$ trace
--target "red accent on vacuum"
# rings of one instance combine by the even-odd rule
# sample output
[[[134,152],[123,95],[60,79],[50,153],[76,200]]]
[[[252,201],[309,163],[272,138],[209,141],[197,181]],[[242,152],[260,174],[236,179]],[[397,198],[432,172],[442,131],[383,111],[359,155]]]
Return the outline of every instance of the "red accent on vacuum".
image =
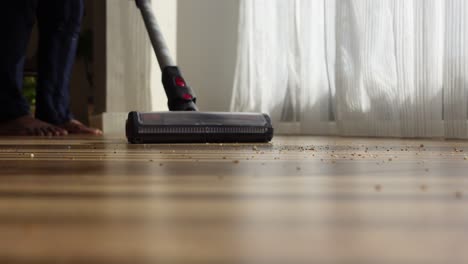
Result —
[[[175,82],[177,86],[182,87],[186,87],[186,83],[184,79],[181,77],[179,76],[175,78]],[[191,97],[190,99],[192,99]]]
[[[185,100],[192,100],[193,98],[193,96],[189,94],[184,94],[183,97]]]

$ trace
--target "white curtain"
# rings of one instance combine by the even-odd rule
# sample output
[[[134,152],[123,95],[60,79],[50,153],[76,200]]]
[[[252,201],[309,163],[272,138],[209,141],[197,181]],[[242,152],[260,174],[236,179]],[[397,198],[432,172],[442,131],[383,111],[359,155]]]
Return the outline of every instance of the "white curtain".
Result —
[[[296,124],[300,132],[310,134],[332,134],[356,136],[427,137],[468,138],[468,0],[241,0],[238,58],[232,105],[232,111],[257,111],[270,113],[277,126],[284,124]]]

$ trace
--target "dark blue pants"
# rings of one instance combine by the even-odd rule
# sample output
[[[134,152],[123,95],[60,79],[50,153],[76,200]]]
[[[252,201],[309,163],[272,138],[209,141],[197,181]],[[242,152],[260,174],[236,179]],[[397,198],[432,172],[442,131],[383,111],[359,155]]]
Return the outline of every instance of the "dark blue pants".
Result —
[[[69,109],[69,85],[72,68],[75,58],[83,12],[83,0],[6,0],[0,2],[0,122],[11,120],[29,114],[29,105],[22,95],[23,77],[23,71],[26,51],[32,28],[37,18],[39,30],[38,73],[38,82],[36,104],[36,118],[57,125],[62,124],[73,118]]]

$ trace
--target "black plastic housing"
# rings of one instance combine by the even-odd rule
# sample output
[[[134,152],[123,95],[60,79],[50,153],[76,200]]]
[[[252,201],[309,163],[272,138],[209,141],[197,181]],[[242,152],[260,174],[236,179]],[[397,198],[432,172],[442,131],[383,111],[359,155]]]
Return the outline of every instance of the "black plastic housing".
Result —
[[[187,84],[182,76],[181,72],[179,68],[175,66],[168,66],[163,69],[162,74],[162,81],[168,100],[168,107],[170,111],[198,111],[196,104],[196,96],[192,88]],[[184,86],[180,86],[175,82],[176,78],[181,78],[185,84]],[[188,94],[189,98],[186,97]]]
[[[274,133],[270,117],[265,114],[243,113],[217,113],[195,112],[160,112],[148,113],[130,112],[126,124],[126,135],[129,142],[133,144],[194,143],[265,143],[271,141]]]

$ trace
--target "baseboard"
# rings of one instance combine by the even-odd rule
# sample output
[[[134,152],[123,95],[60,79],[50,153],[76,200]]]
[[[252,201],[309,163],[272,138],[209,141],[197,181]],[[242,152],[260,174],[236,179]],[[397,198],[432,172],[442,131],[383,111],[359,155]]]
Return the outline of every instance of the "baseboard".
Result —
[[[302,124],[298,122],[279,122],[275,124],[275,134],[282,135],[304,135],[327,136],[334,136],[338,135],[337,127],[335,122],[319,122],[311,124]]]

